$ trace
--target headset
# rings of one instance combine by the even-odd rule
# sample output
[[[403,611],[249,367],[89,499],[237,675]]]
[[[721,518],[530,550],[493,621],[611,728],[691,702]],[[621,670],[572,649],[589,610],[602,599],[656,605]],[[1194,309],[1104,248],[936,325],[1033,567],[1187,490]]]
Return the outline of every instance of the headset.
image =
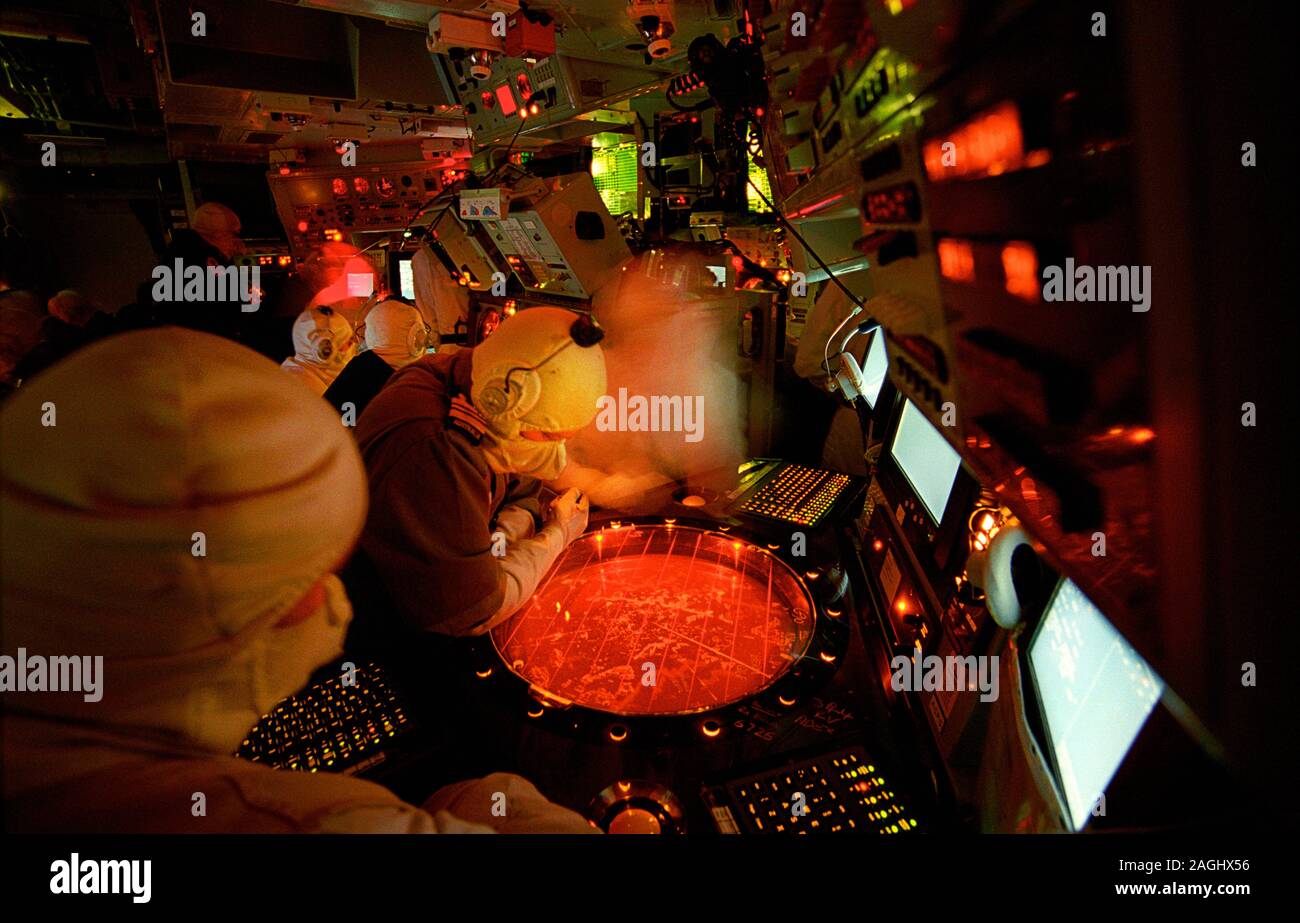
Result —
[[[502,419],[520,419],[535,407],[541,395],[541,378],[537,371],[573,344],[585,349],[594,346],[604,338],[605,332],[589,313],[574,311],[578,316],[569,329],[569,339],[555,348],[540,361],[532,366],[517,366],[510,369],[503,376],[490,380],[475,397],[475,404],[483,414]],[[515,383],[512,390],[512,379]]]
[[[414,357],[418,357],[424,354],[431,345],[435,345],[432,329],[417,308],[417,323],[412,325],[408,333],[407,345],[409,354]]]
[[[332,308],[325,306],[311,309],[311,316],[315,326],[308,334],[308,341],[312,348],[315,361],[328,364],[336,352],[337,348],[330,322],[335,313]]]
[[[367,319],[372,310],[385,300],[397,301],[410,306],[416,311],[418,322],[409,329],[406,346],[410,356],[417,358],[425,353],[430,346],[436,346],[439,341],[417,306],[413,305],[407,299],[388,296],[383,298],[381,292],[375,292],[359,311],[354,333],[357,338],[364,341]]]

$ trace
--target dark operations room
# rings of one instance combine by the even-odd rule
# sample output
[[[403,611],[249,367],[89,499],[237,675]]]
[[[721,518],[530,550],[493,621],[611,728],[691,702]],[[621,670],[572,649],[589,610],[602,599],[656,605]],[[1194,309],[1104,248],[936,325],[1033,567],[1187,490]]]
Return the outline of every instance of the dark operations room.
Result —
[[[0,419],[4,420],[0,506],[4,828],[20,835],[326,833],[538,833],[578,851],[571,834],[653,834],[689,843],[835,833],[918,840],[990,834],[1066,834],[1043,843],[1173,834],[1204,837],[1295,822],[1291,562],[1294,551],[1295,314],[1283,276],[1294,254],[1288,109],[1274,100],[1293,33],[1276,7],[1256,4],[1018,0],[83,0],[33,0],[0,13]],[[1241,863],[1240,850],[1164,851]]]

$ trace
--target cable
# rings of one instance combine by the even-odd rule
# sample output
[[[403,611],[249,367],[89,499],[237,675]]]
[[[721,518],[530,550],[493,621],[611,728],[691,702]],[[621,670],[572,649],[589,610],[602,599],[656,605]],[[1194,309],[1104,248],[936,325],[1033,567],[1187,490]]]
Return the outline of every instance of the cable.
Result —
[[[798,231],[767,197],[747,173],[746,180],[782,225],[793,234],[807,253],[812,256],[822,270],[826,272],[829,278],[841,289],[851,302],[861,308],[865,308],[863,302],[848,289],[829,268],[829,267],[811,247]]]
[[[855,306],[848,316],[837,327],[824,346],[822,367],[826,374],[834,380],[829,368],[829,345],[847,322],[865,310],[865,306],[838,278],[780,211],[747,174],[746,179],[748,184],[758,195],[786,229],[790,231],[804,248],[850,300]],[[883,326],[874,317],[870,317],[859,326],[859,330],[869,324],[874,325],[874,329],[884,331]],[[839,352],[843,354],[843,344]]]
[[[831,374],[829,367],[829,347],[836,337],[846,324],[864,310],[861,305],[855,305],[851,312],[845,317],[828,338],[824,346],[822,367],[827,374]],[[844,351],[842,346],[840,352]]]
[[[440,190],[438,194],[421,205],[408,221],[402,232],[402,238],[406,239],[414,223],[428,208],[434,204],[444,195],[446,190]],[[434,229],[453,200],[455,195],[435,218],[421,235],[421,241]],[[467,133],[471,132],[467,113],[462,106],[461,115]]]
[[[441,190],[437,195],[423,203],[410,218],[402,231],[403,239],[406,239],[414,223],[426,210],[437,202],[446,192]],[[442,214],[441,212],[429,226],[426,230],[426,234],[436,225]],[[444,212],[454,199],[454,193],[452,200],[448,202],[448,206],[444,207]]]
[[[528,118],[521,117],[517,129],[505,151],[505,155],[502,161],[486,175],[483,181],[485,186],[489,185],[496,175],[505,165],[509,163],[509,157],[513,149],[514,145]],[[524,103],[525,107],[530,104],[537,95],[536,92],[528,101]]]

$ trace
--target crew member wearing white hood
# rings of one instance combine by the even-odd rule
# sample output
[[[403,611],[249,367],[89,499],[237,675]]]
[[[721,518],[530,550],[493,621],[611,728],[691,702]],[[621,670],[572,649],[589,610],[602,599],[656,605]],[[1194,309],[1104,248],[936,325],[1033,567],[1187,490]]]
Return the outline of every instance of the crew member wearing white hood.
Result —
[[[357,422],[356,434],[370,478],[371,508],[350,587],[365,595],[367,615],[394,610],[408,627],[452,635],[481,634],[510,615],[526,601],[549,566],[587,527],[588,503],[576,489],[565,492],[550,505],[548,521],[537,531],[539,480],[555,478],[566,463],[564,440],[593,420],[606,384],[604,357],[597,343],[603,333],[588,317],[562,308],[530,308],[506,320],[488,340],[471,350],[423,358],[396,373]]]
[[[353,547],[366,514],[365,476],[356,448],[327,405],[289,381],[268,360],[228,340],[186,329],[164,328],[115,336],[87,347],[28,382],[0,411],[5,452],[0,460],[0,612],[7,655],[104,657],[96,692],[5,691],[0,716],[6,830],[61,833],[297,832],[590,832],[581,817],[549,802],[519,777],[499,774],[441,789],[420,809],[379,786],[350,776],[279,771],[230,756],[258,718],[338,653],[352,610],[333,571]],[[506,794],[505,817],[492,815],[494,793]]]
[[[416,308],[398,300],[386,300],[375,306],[361,318],[365,350],[355,356],[337,376],[325,393],[325,399],[343,413],[347,413],[350,405],[352,420],[356,420],[397,369],[405,367],[426,354],[430,346],[436,345],[437,339]]]
[[[418,250],[412,259],[411,264],[416,305],[425,319],[433,325],[441,342],[440,351],[446,353],[454,352],[462,348],[458,343],[468,331],[469,290],[455,283],[444,266],[440,264],[427,244]]]
[[[295,354],[282,362],[281,367],[292,374],[315,393],[322,396],[347,364],[356,355],[357,343],[352,327],[342,315],[328,307],[313,307],[302,312],[294,324],[292,335]]]

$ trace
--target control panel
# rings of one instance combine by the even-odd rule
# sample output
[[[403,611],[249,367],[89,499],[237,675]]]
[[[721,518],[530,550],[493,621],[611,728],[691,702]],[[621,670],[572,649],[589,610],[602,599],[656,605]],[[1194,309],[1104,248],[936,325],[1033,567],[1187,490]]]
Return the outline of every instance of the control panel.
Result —
[[[533,117],[548,121],[577,114],[573,87],[566,60],[553,55],[531,65],[521,58],[500,58],[493,64],[491,76],[485,80],[470,81],[459,89],[470,128],[479,142],[508,138],[519,130],[520,121]]]
[[[929,224],[928,190],[923,181],[922,144],[914,131],[905,130],[886,136],[855,153],[852,162],[858,183],[856,194],[864,234],[854,246],[870,260],[873,288],[884,296],[868,307],[890,332],[890,377],[893,384],[932,420],[957,437],[963,422],[955,410],[959,405],[939,284],[938,264]]]
[[[661,80],[667,74],[650,67],[631,67],[551,54],[531,64],[526,58],[502,57],[493,60],[487,77],[474,77],[461,65],[462,73],[457,76],[455,89],[476,143],[507,142],[519,132],[555,126],[630,95],[636,90]],[[521,129],[520,121],[531,122]]]
[[[343,240],[350,234],[401,230],[406,227],[426,203],[440,192],[446,179],[444,168],[421,161],[350,167],[300,169],[284,174],[272,172],[268,179],[278,215],[286,231],[292,252],[299,261],[312,249],[326,242]]]
[[[794,268],[791,249],[786,242],[785,231],[778,226],[734,225],[723,227],[722,236],[736,244],[743,254],[761,267],[769,269],[783,282],[789,282]]]
[[[862,747],[856,745],[704,789],[703,796],[711,810],[716,827],[722,834],[787,834],[850,833],[888,835],[910,833],[920,829],[914,808],[886,777],[886,773]]]
[[[951,511],[952,527],[935,531],[917,499],[901,496],[890,499],[875,482],[857,525],[863,564],[880,612],[878,622],[891,657],[905,656],[917,663],[918,673],[926,658],[936,657],[946,664],[951,658],[985,654],[992,648],[996,629],[980,591],[966,577],[966,565],[971,547],[983,547],[1002,524],[999,512],[983,508],[968,497]],[[979,696],[939,683],[933,690],[922,686],[912,689],[937,741],[946,753],[954,746]]]
[[[548,179],[540,192],[512,200],[509,215],[504,220],[480,222],[496,248],[527,291],[576,298],[589,298],[602,274],[616,267],[631,253],[588,173],[576,173]]]

